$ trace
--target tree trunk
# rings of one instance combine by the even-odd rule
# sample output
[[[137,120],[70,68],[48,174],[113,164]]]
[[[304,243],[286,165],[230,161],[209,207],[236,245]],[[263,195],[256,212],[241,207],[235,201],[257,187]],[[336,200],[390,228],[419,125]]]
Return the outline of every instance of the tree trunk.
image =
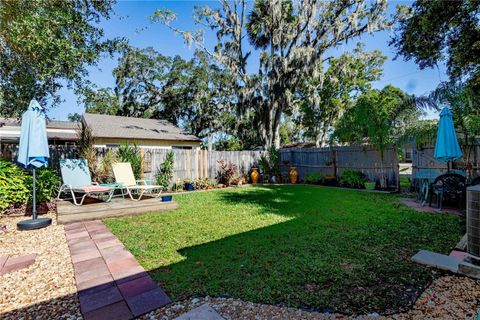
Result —
[[[208,151],[212,151],[213,150],[212,135],[210,132],[207,137],[207,147]]]

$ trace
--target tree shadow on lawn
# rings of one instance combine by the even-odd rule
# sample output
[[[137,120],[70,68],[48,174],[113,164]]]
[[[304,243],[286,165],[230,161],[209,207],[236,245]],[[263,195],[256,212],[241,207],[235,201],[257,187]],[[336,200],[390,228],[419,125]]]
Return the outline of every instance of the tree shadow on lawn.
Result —
[[[182,249],[178,252],[185,257],[183,261],[150,271],[153,278],[161,283],[171,297],[175,299],[204,295],[233,297],[249,301],[319,310],[331,309],[348,314],[358,314],[372,312],[391,313],[406,309],[414,302],[424,288],[436,275],[436,271],[411,263],[409,258],[420,249],[430,249],[445,253],[457,241],[458,233],[450,229],[455,225],[455,218],[435,215],[421,215],[394,202],[390,196],[321,188],[291,186],[287,187],[258,187],[252,192],[222,192],[220,198],[224,203],[255,203],[267,212],[295,216],[292,220],[234,235],[215,241]]]

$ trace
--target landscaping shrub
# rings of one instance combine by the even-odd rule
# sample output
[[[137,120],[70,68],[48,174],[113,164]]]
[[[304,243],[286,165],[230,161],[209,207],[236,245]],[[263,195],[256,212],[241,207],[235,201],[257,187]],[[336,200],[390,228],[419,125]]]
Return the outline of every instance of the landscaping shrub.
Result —
[[[92,181],[100,183],[106,183],[111,181],[113,176],[112,169],[112,164],[118,162],[118,157],[115,150],[108,150],[101,160],[98,158],[97,149],[94,145],[94,138],[90,128],[80,126],[77,130],[77,134],[79,142],[79,148],[78,148],[80,157],[87,160],[92,179]]]
[[[198,178],[193,181],[195,189],[198,190],[203,190],[212,189],[214,186],[210,180],[211,179],[205,178]]]
[[[136,143],[132,145],[128,144],[123,144],[119,147],[118,154],[119,158],[121,162],[128,162],[131,164],[135,179],[141,179],[143,171],[143,160],[138,147]]]
[[[324,177],[319,173],[309,173],[305,175],[304,179],[305,183],[310,184],[322,184],[324,181]]]
[[[227,186],[231,184],[230,183],[233,177],[237,172],[237,166],[232,163],[227,163],[227,162],[223,160],[219,160],[218,162],[220,167],[218,171],[217,170],[217,174],[216,178],[219,184],[223,184]]]
[[[27,202],[29,197],[30,191],[27,187],[26,180],[28,176],[27,172],[14,164],[12,162],[0,159],[0,212],[3,213],[7,208],[21,205]]]
[[[365,183],[367,180],[365,176],[362,172],[354,170],[346,169],[348,170],[343,171],[340,177],[340,185],[345,187],[358,188],[365,188]]]
[[[33,178],[30,171],[24,170],[10,161],[0,159],[0,212],[3,213],[9,208],[19,207],[26,204],[32,200]],[[50,201],[55,197],[59,184],[59,178],[55,170],[48,168],[44,168],[36,171],[36,187],[37,203],[42,203]]]
[[[164,187],[164,189],[168,189],[170,185],[171,180],[173,177],[174,154],[171,150],[170,150],[166,155],[164,162],[160,165],[160,167],[157,171],[156,178],[156,184]]]
[[[37,203],[41,203],[48,202],[54,198],[59,188],[60,179],[58,175],[54,169],[50,168],[44,168],[36,170],[36,199]],[[30,175],[29,174],[25,180],[26,186],[29,191],[29,198],[31,198],[31,191],[33,188],[33,176]],[[28,201],[31,202],[31,199]]]
[[[268,150],[267,154],[261,156],[259,161],[259,165],[261,172],[267,174],[271,176],[279,176],[280,174],[280,155],[277,149],[273,146]]]

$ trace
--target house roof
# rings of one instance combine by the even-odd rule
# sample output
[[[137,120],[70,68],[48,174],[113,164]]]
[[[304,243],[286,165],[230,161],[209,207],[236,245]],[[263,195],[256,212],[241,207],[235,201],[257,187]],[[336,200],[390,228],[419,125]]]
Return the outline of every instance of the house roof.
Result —
[[[78,123],[74,122],[67,121],[51,120],[47,120],[46,125],[47,128],[58,129],[69,129],[76,130],[78,126]],[[13,118],[4,118],[0,117],[0,127],[5,126],[16,126],[20,127],[21,125],[21,119]]]
[[[63,140],[74,141],[78,139],[76,130],[78,126],[78,123],[71,122],[67,121],[47,120],[46,126],[47,130],[47,136],[49,140]],[[21,120],[16,118],[0,118],[0,139],[3,141],[16,141],[19,139],[21,127]]]
[[[106,115],[86,113],[83,116],[83,121],[92,131],[93,137],[128,139],[166,140],[183,141],[192,141],[198,142],[202,141],[198,137],[186,133],[178,127],[165,120],[126,117]]]

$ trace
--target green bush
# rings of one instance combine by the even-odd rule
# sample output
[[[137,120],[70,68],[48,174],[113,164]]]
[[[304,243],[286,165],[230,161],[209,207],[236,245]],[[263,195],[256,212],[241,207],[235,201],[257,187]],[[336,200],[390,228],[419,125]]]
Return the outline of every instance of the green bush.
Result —
[[[365,183],[367,180],[365,176],[362,172],[354,170],[346,169],[348,170],[343,171],[340,177],[340,185],[342,186],[354,188],[365,188]]]
[[[24,170],[12,163],[12,162],[0,159],[0,212],[4,212],[8,208],[14,206],[19,206],[27,202],[29,198],[30,191],[27,187],[26,181],[28,177],[28,173]]]
[[[267,174],[271,176],[279,176],[280,174],[280,155],[277,149],[273,146],[268,150],[267,154],[261,156],[259,160],[259,165],[261,172]]]
[[[324,177],[319,173],[309,173],[305,175],[304,179],[305,183],[310,184],[319,184],[323,183]]]
[[[59,177],[54,169],[50,168],[44,168],[36,170],[36,199],[37,203],[41,203],[50,201],[55,197],[59,187]],[[29,175],[25,181],[28,189],[30,192],[33,188],[33,176]],[[31,191],[28,195],[31,196]],[[31,202],[31,199],[28,200]]]
[[[163,186],[166,191],[170,185],[170,183],[173,176],[174,154],[171,150],[166,155],[164,162],[162,163],[160,167],[157,171],[156,178],[155,176],[157,185]]]
[[[121,162],[128,162],[131,164],[135,179],[141,179],[143,172],[143,160],[138,147],[136,143],[132,145],[128,144],[122,144],[119,148],[118,152],[118,156]]]
[[[0,159],[0,212],[4,212],[7,208],[21,206],[32,200],[33,178],[30,171],[25,170],[19,167],[10,161]],[[54,198],[58,189],[59,181],[59,177],[53,169],[45,168],[36,171],[36,187],[37,203],[47,202]]]
[[[216,185],[208,178],[198,178],[193,181],[195,189],[198,190],[205,190],[213,188]]]

